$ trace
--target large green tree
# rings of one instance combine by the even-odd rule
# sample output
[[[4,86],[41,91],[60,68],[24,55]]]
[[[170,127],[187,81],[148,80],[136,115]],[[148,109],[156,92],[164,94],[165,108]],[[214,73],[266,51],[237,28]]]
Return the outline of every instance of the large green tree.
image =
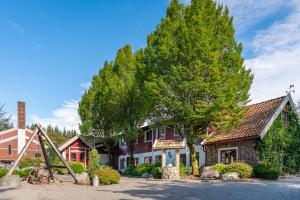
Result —
[[[116,92],[116,98],[119,109],[118,110],[118,131],[122,133],[122,138],[125,139],[128,149],[130,157],[130,163],[133,164],[134,160],[133,154],[134,152],[134,146],[141,131],[141,127],[147,118],[149,117],[148,112],[148,102],[143,89],[143,76],[144,66],[142,61],[143,57],[143,51],[139,51],[134,54],[132,52],[131,45],[127,45],[120,49],[117,54],[115,59],[114,66],[114,71],[117,77],[118,90]]]
[[[242,45],[236,41],[234,33],[233,20],[229,15],[228,9],[216,4],[213,0],[192,0],[190,5],[186,6],[182,4],[177,0],[172,0],[167,10],[167,15],[157,27],[155,31],[148,36],[148,44],[145,50],[147,61],[147,66],[146,71],[148,75],[146,86],[157,103],[155,108],[155,112],[158,118],[168,124],[180,124],[177,131],[187,139],[187,144],[189,148],[191,156],[193,172],[194,175],[199,175],[198,166],[195,150],[195,141],[199,139],[201,135],[205,134],[208,126],[213,126],[216,128],[230,128],[237,122],[242,113],[243,107],[247,104],[249,97],[249,91],[253,78],[250,70],[245,69],[242,53]]]

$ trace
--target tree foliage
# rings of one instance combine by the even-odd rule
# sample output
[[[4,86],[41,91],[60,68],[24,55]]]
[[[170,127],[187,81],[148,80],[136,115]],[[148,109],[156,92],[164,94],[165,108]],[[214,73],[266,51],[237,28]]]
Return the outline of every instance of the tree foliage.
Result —
[[[13,126],[11,122],[10,121],[10,116],[7,117],[7,113],[4,109],[5,104],[0,104],[0,131],[6,130],[12,128]]]
[[[291,174],[297,173],[300,169],[300,130],[299,119],[295,112],[290,108],[288,114],[289,124],[287,128],[286,128],[280,115],[275,121],[263,139],[258,145],[260,153],[261,160],[270,163],[285,173],[293,173]]]
[[[209,125],[219,129],[228,129],[234,126],[242,114],[243,108],[247,103],[249,98],[249,91],[253,77],[250,70],[245,68],[242,56],[242,45],[236,41],[233,24],[233,18],[229,16],[228,8],[217,4],[212,0],[192,0],[190,5],[185,5],[176,0],[172,0],[167,10],[166,17],[162,19],[156,30],[148,36],[147,46],[143,49],[133,53],[129,44],[119,50],[113,62],[106,62],[98,74],[93,77],[91,87],[85,92],[79,105],[79,112],[82,123],[80,127],[81,132],[86,135],[98,136],[110,151],[116,137],[121,133],[129,148],[132,159],[135,140],[140,133],[139,128],[146,119],[156,118],[158,124],[177,125],[176,131],[187,140],[191,155],[194,175],[199,175],[195,147],[195,141],[200,139],[200,135],[205,133]]]
[[[192,156],[193,171],[194,175],[198,175],[198,165],[195,154],[194,144],[195,140],[200,139],[199,135],[205,133],[209,125],[213,125],[217,128],[231,128],[237,123],[242,113],[243,106],[247,104],[249,97],[249,91],[253,78],[250,70],[247,70],[244,65],[242,55],[242,45],[235,40],[233,24],[228,9],[220,5],[216,5],[213,0],[192,0],[190,6],[185,6],[177,0],[172,0],[167,10],[167,16],[163,19],[154,32],[149,35],[148,40],[148,44],[145,50],[146,56],[148,60],[146,70],[149,74],[147,88],[155,99],[157,117],[164,121],[167,117],[169,120],[165,123],[178,124],[183,124],[185,131],[181,131],[181,135],[187,138],[188,145]]]

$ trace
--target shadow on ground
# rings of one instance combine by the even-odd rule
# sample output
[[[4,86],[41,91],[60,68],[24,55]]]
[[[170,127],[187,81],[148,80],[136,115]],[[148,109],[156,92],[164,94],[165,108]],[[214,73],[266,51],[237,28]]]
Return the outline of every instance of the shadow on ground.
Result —
[[[262,199],[267,200],[296,200],[300,200],[300,180],[282,180],[275,182],[265,181],[253,183],[234,182],[220,183],[207,183],[194,181],[192,182],[180,181],[168,182],[142,181],[133,189],[118,190],[118,191],[107,188],[108,189],[100,189],[97,191],[124,194],[137,198],[147,198],[160,200],[164,199],[168,199],[172,200],[177,199],[182,199],[191,200],[196,199],[215,200],[219,199],[234,200]]]

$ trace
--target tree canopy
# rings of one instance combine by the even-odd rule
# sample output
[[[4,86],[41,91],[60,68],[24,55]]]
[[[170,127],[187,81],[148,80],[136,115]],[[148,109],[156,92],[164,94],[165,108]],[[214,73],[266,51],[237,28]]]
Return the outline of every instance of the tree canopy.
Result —
[[[5,104],[0,104],[0,131],[6,130],[12,128],[13,126],[13,125],[10,121],[10,116],[7,116],[7,113],[4,108]]]
[[[220,129],[228,129],[232,127],[238,122],[243,110],[249,99],[249,91],[253,78],[251,71],[245,68],[242,53],[242,45],[236,41],[232,18],[227,8],[217,4],[212,0],[192,0],[190,5],[185,5],[176,0],[172,0],[167,9],[166,17],[162,19],[155,31],[149,34],[146,47],[133,53],[131,47],[128,45],[120,49],[117,54],[114,62],[106,62],[98,75],[94,76],[91,87],[85,92],[79,105],[79,112],[82,122],[80,128],[83,133],[87,133],[96,130],[111,138],[114,133],[122,133],[129,147],[135,141],[142,123],[147,119],[155,118],[159,124],[176,125],[178,133],[187,140],[191,155],[194,175],[198,175],[198,165],[194,145],[201,135],[205,134],[208,126]]]

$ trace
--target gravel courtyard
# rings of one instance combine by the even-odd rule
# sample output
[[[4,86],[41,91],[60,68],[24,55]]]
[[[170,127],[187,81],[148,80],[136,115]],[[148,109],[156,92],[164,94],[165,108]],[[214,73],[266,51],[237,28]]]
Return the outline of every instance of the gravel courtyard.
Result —
[[[58,184],[46,185],[31,185],[26,183],[22,183],[22,187],[15,189],[10,189],[0,188],[0,200],[73,200],[120,199],[124,200],[135,199],[190,199],[188,200],[197,199],[215,200],[219,199],[234,200],[238,199],[245,200],[255,199],[274,200],[300,200],[300,177],[289,179],[284,179],[277,181],[266,181],[246,182],[222,183],[218,182],[214,183],[203,182],[195,180],[163,181],[151,180],[147,180],[139,178],[124,178],[123,176],[119,185],[92,187],[75,185],[71,182],[66,182]]]

